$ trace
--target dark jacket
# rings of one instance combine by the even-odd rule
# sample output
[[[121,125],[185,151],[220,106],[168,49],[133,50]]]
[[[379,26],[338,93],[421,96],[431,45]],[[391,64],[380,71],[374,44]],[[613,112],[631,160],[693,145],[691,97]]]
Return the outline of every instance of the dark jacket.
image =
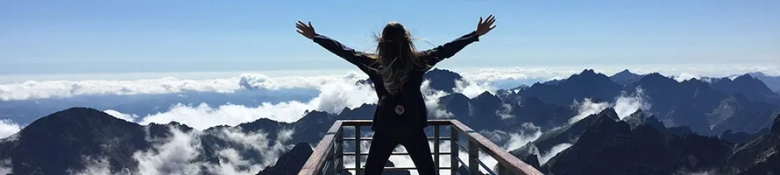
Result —
[[[373,119],[372,130],[378,133],[382,133],[399,136],[404,136],[414,132],[418,132],[427,126],[427,112],[423,97],[420,89],[423,79],[424,71],[412,71],[402,89],[403,94],[397,95],[391,95],[384,87],[381,75],[374,71],[377,65],[374,61],[365,54],[343,45],[339,42],[322,35],[318,35],[312,40],[326,49],[355,65],[361,70],[368,75],[374,84],[379,101]],[[446,44],[422,52],[419,58],[426,64],[432,66],[444,59],[451,57],[470,43],[478,41],[478,37],[474,31]],[[394,111],[396,105],[401,105],[405,107],[405,112],[401,115],[396,114]]]

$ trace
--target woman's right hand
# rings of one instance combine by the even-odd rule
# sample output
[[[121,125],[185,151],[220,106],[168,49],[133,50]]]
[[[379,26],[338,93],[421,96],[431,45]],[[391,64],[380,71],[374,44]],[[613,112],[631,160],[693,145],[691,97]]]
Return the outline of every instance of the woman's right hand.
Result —
[[[308,22],[308,25],[300,21],[299,20],[296,24],[297,32],[305,37],[309,39],[313,39],[316,35],[316,33],[312,25],[311,26],[311,22]]]
[[[480,17],[480,20],[477,27],[476,34],[479,36],[481,36],[487,33],[495,27],[496,26],[492,24],[495,22],[495,17],[492,15],[490,15],[483,21],[482,17]]]

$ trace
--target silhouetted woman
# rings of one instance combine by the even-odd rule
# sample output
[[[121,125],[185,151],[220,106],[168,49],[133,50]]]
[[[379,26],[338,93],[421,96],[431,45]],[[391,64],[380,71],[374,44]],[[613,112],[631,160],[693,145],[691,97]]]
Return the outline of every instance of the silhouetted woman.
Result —
[[[297,32],[312,40],[326,49],[355,65],[370,77],[374,84],[379,101],[373,117],[372,129],[374,133],[366,163],[365,175],[380,175],[386,163],[395,147],[399,144],[403,145],[409,153],[420,175],[429,175],[438,174],[434,169],[434,164],[424,129],[427,125],[427,111],[420,88],[423,81],[423,75],[437,63],[452,56],[469,44],[479,40],[479,37],[485,34],[494,28],[495,18],[491,15],[484,20],[480,18],[477,29],[453,41],[426,51],[417,52],[408,32],[400,23],[392,22],[386,25],[378,38],[378,45],[375,53],[367,53],[359,52],[325,36],[316,33],[310,22],[306,24],[300,21],[296,24]]]

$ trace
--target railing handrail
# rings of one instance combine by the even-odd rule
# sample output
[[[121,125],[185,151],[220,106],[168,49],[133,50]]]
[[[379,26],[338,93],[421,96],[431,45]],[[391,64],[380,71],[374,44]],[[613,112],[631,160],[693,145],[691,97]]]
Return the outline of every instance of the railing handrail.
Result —
[[[513,156],[480,134],[464,124],[456,120],[428,120],[429,125],[435,126],[435,137],[432,139],[436,142],[443,140],[449,140],[452,142],[451,147],[450,156],[456,155],[452,159],[457,161],[452,162],[451,166],[446,168],[454,172],[458,170],[457,162],[463,162],[458,156],[458,147],[463,147],[458,140],[458,134],[465,134],[469,141],[469,148],[480,148],[478,149],[468,149],[470,172],[478,172],[479,165],[492,172],[483,162],[477,160],[478,151],[482,150],[495,159],[498,163],[501,170],[498,173],[507,171],[513,174],[538,175],[543,174],[533,167]],[[343,126],[355,126],[356,131],[355,140],[358,145],[355,152],[347,152],[352,156],[357,156],[355,168],[343,168],[343,157],[338,157],[338,164],[329,165],[341,170],[360,170],[360,156],[365,154],[360,151],[359,144],[362,139],[360,136],[360,126],[371,126],[372,120],[337,120],[330,128],[323,138],[317,145],[312,154],[306,162],[298,175],[314,175],[323,171],[322,167],[330,155],[336,143],[340,144],[335,148],[342,150],[337,152],[338,156],[343,156],[343,144],[345,138],[343,138]],[[439,126],[446,125],[452,126],[450,138],[444,139],[439,136]],[[437,169],[445,169],[445,167],[438,167],[438,155],[445,152],[439,152],[438,142],[434,148],[433,154],[436,154],[435,161],[437,165]],[[389,169],[414,169],[409,167],[401,168],[398,167]],[[462,163],[464,167],[467,167],[465,163]]]
[[[317,174],[320,170],[328,155],[333,146],[334,138],[341,129],[342,125],[342,121],[337,120],[331,127],[323,137],[323,139],[319,142],[311,155],[302,168],[298,174],[301,175],[313,175]]]
[[[479,143],[478,145],[487,153],[492,157],[507,170],[515,174],[535,175],[539,175],[543,174],[532,166],[520,160],[503,149],[496,145],[491,141],[469,127],[462,123],[456,120],[450,120],[453,126],[462,133],[465,133],[469,140]]]

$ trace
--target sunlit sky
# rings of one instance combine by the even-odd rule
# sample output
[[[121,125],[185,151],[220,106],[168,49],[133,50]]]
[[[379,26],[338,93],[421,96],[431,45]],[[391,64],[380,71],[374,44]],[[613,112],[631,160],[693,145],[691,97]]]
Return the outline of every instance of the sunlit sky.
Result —
[[[348,69],[353,67],[295,32],[294,23],[298,20],[311,21],[317,32],[338,40],[358,50],[369,51],[376,45],[370,37],[390,21],[402,22],[420,40],[416,46],[427,49],[454,39],[475,29],[480,16],[497,15],[496,29],[451,59],[442,63],[440,67],[546,66],[667,64],[742,63],[780,64],[780,0],[735,1],[731,0],[664,0],[642,1],[608,0],[580,1],[526,1],[492,0],[415,1],[411,0],[383,1],[334,0],[328,1],[279,1],[129,0],[121,1],[87,0],[58,1],[52,0],[11,0],[0,2],[0,74],[45,74],[131,72],[232,71]]]

